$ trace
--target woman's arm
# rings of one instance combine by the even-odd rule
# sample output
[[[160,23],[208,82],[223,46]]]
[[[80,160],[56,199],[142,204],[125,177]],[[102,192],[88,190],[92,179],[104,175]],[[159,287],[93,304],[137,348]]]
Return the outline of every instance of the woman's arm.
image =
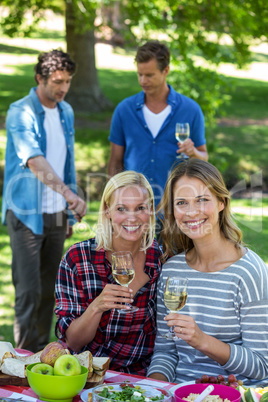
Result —
[[[69,327],[66,331],[66,339],[68,347],[77,352],[93,340],[96,334],[103,312],[119,307],[118,303],[122,303],[122,300],[127,303],[133,302],[131,296],[130,289],[118,286],[118,285],[107,284],[99,296],[94,299],[89,305],[83,314],[79,317],[72,321]]]
[[[80,350],[94,339],[103,314],[104,312],[117,307],[125,308],[123,303],[127,302],[131,304],[132,300],[131,290],[117,285],[107,284],[105,278],[100,278],[95,265],[91,262],[90,245],[86,242],[81,242],[72,246],[61,261],[57,277],[55,290],[56,300],[56,306],[55,310],[58,320],[56,326],[58,337],[66,342],[69,347],[76,352]]]
[[[168,326],[174,326],[174,332],[176,333],[177,337],[182,339],[194,348],[198,350],[220,364],[223,365],[227,363],[230,357],[230,346],[226,343],[219,340],[214,337],[207,334],[200,330],[194,319],[190,316],[187,315],[171,313],[163,319],[168,323]]]

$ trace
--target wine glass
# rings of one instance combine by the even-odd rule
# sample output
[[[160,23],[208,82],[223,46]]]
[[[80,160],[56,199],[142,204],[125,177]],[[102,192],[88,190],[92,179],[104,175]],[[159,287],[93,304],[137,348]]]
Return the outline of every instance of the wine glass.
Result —
[[[185,140],[189,138],[190,132],[190,128],[189,123],[176,123],[175,134],[176,140],[181,144],[186,141]],[[177,159],[184,159],[189,157],[183,153],[180,154],[176,156]]]
[[[121,251],[119,252],[114,252],[112,255],[112,274],[116,282],[120,285],[124,287],[128,287],[128,286],[133,280],[135,276],[135,271],[133,259],[131,252],[127,251]],[[123,313],[134,312],[140,309],[127,303],[124,304],[130,308],[128,309],[119,309],[117,310]]]
[[[175,313],[182,309],[186,303],[187,299],[187,288],[188,278],[184,279],[176,277],[168,277],[166,283],[164,294],[164,303],[171,313]],[[170,327],[169,331],[162,335],[161,336],[168,339],[178,339],[174,332],[174,327]]]

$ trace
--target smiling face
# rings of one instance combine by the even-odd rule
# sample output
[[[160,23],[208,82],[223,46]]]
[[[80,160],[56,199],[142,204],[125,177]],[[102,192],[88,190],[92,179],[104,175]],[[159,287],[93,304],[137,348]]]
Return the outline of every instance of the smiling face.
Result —
[[[201,180],[184,176],[174,184],[173,198],[174,216],[178,226],[182,232],[194,241],[209,236],[213,236],[219,233],[219,212],[224,209],[224,204],[217,199],[217,198]]]
[[[148,197],[148,193],[146,189],[137,185],[133,185],[116,189],[111,198],[111,202],[106,211],[107,217],[111,220],[113,231],[113,244],[116,242],[128,241],[135,242],[140,242],[143,236],[147,231],[149,226],[151,210]]]
[[[54,108],[58,102],[62,101],[66,95],[70,87],[72,77],[69,72],[65,70],[61,71],[62,70],[57,70],[51,74],[47,80],[41,77],[38,73],[36,77],[38,82],[37,94],[42,104],[50,108]]]
[[[137,66],[138,80],[140,85],[145,93],[149,95],[153,95],[158,93],[165,89],[166,85],[166,77],[169,71],[169,66],[167,66],[162,72],[159,68],[156,59],[151,59],[150,61],[143,63],[138,63]]]

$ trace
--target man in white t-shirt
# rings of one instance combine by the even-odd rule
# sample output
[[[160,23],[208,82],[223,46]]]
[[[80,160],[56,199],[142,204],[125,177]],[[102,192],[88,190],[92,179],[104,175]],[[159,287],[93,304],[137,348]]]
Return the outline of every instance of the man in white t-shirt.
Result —
[[[208,159],[205,136],[204,118],[200,106],[193,100],[175,91],[166,81],[169,72],[170,52],[166,45],[157,41],[150,41],[139,47],[135,58],[139,83],[142,88],[141,92],[122,101],[116,108],[113,115],[109,139],[111,143],[111,149],[108,172],[111,176],[123,170],[134,170],[144,174],[150,182],[154,192],[156,205],[158,204],[163,194],[168,175],[173,165],[182,161],[176,158],[181,152],[191,158]],[[179,144],[175,137],[175,131],[176,123],[189,123],[190,129],[190,137],[183,144]]]
[[[75,64],[68,55],[60,50],[52,50],[51,52],[40,54],[35,68],[37,87],[32,89],[28,95],[10,105],[6,119],[7,137],[6,157],[2,211],[2,222],[8,226],[12,251],[12,278],[15,289],[15,314],[14,335],[16,346],[36,352],[49,343],[54,304],[55,279],[63,251],[64,240],[71,232],[71,227],[75,220],[80,220],[86,214],[86,202],[76,194],[76,184],[74,158],[74,116],[72,108],[64,99],[69,89],[75,69]]]

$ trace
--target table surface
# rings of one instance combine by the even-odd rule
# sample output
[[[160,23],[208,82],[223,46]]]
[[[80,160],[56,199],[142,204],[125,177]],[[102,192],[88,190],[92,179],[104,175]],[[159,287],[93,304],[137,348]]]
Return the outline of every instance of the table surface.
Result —
[[[107,370],[105,377],[105,383],[113,383],[117,382],[130,381],[131,383],[135,383],[140,386],[153,384],[166,389],[172,389],[176,384],[165,382],[160,381],[139,376],[116,372],[115,371]],[[2,386],[0,389],[0,397],[7,397],[15,399],[20,399],[20,401],[39,402],[38,396],[33,392],[31,388],[27,387],[13,386]],[[84,390],[82,390],[78,396],[74,397],[73,402],[82,402],[80,395]]]

